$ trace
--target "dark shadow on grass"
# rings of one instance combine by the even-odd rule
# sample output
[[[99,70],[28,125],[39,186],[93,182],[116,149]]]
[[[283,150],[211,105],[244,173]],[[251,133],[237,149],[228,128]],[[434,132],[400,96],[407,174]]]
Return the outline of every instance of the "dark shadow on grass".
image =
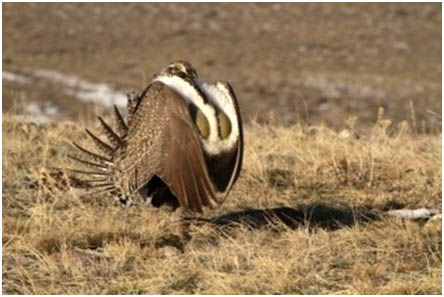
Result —
[[[341,207],[330,206],[320,203],[315,204],[291,207],[281,207],[265,209],[247,209],[242,211],[232,212],[209,219],[197,218],[184,218],[186,222],[192,224],[209,224],[216,227],[233,227],[244,226],[250,229],[258,229],[266,227],[275,227],[281,225],[285,225],[291,229],[295,229],[302,226],[307,226],[311,228],[320,228],[328,230],[336,230],[343,227],[351,226],[358,223],[364,223],[380,219],[382,213],[363,209],[356,209]]]

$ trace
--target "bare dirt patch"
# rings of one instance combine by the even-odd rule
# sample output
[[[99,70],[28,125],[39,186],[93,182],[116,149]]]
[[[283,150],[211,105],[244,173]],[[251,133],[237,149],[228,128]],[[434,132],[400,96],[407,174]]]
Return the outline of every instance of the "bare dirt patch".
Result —
[[[403,120],[412,121],[411,104],[414,108],[418,129],[422,131],[434,130],[437,124],[426,113],[426,108],[441,114],[441,3],[354,4],[270,3],[227,4],[115,3],[46,4],[42,3],[3,3],[3,70],[29,72],[41,69],[53,70],[66,75],[74,75],[95,83],[107,83],[122,90],[144,88],[152,74],[173,60],[188,59],[198,70],[201,77],[211,80],[227,80],[231,82],[238,96],[245,119],[265,119],[270,110],[279,115],[278,121],[287,125],[299,122],[324,123],[339,128],[345,127],[344,119],[352,115],[359,117],[357,127],[368,127],[375,123],[378,107],[384,107],[388,116],[395,124]],[[60,87],[39,82],[28,85],[3,82],[3,110],[9,110],[20,97],[28,101],[48,100],[55,104],[70,117],[86,119],[92,107],[73,101],[72,97],[60,92]]]

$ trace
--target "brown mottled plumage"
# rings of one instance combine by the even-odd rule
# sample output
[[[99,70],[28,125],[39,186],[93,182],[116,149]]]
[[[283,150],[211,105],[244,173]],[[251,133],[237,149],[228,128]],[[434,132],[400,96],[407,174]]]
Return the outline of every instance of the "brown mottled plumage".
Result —
[[[120,202],[126,204],[136,198],[146,199],[150,197],[152,205],[156,207],[167,204],[175,208],[180,206],[191,211],[202,212],[203,207],[209,207],[222,203],[239,175],[241,167],[243,151],[242,125],[237,100],[230,85],[224,82],[209,84],[199,81],[196,70],[187,61],[179,61],[171,64],[158,75],[154,76],[153,80],[140,96],[134,93],[128,94],[128,109],[127,123],[122,117],[117,108],[114,109],[115,131],[99,117],[101,124],[110,144],[106,143],[86,129],[87,134],[91,137],[101,154],[91,152],[74,143],[75,146],[90,159],[85,160],[70,155],[71,158],[91,168],[91,172],[76,169],[71,171],[92,177],[87,183],[103,192],[108,192],[116,196]]]

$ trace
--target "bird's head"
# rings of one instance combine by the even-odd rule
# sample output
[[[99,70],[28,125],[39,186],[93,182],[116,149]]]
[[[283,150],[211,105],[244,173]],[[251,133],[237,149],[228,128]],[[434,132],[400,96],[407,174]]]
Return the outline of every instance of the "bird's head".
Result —
[[[190,79],[195,80],[199,77],[194,67],[187,61],[181,60],[170,63],[165,69],[162,70],[161,75],[169,75],[173,76],[173,75],[181,77],[186,77]]]

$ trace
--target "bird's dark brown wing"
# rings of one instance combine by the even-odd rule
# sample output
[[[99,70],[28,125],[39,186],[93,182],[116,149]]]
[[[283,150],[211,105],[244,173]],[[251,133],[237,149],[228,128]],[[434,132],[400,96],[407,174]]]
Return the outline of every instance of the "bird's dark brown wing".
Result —
[[[166,87],[164,93],[169,95],[163,97],[168,99],[163,102],[169,105],[169,122],[166,129],[168,129],[164,144],[164,156],[158,176],[167,184],[171,191],[178,199],[182,207],[198,212],[202,212],[202,206],[212,207],[212,202],[219,204],[222,202],[229,189],[223,193],[215,191],[210,179],[197,129],[192,121],[188,105],[181,96],[174,91]]]

